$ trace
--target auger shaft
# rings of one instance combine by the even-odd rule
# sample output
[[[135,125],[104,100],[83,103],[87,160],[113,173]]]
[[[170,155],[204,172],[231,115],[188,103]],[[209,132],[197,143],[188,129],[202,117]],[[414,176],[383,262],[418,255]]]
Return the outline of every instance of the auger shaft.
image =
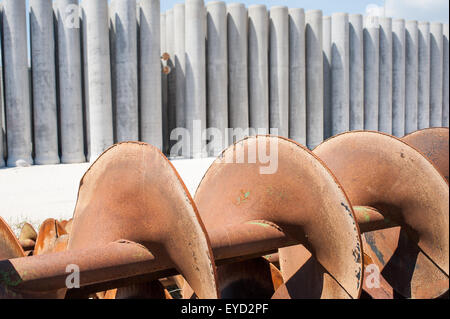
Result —
[[[86,287],[94,285],[101,291],[105,287],[109,287],[108,283],[134,278],[138,281],[146,281],[153,280],[178,273],[170,259],[165,256],[156,257],[143,246],[126,240],[107,244],[106,246],[79,250],[72,250],[40,256],[26,257],[0,261],[0,287],[6,287],[16,292],[34,293],[54,291],[66,288],[66,279],[71,273],[66,271],[68,265],[78,265],[80,272],[80,287]],[[279,248],[297,245],[302,243],[287,237],[279,227],[267,221],[250,221],[231,229],[223,228],[220,232],[210,233],[211,243],[217,266],[264,255],[275,251]],[[377,229],[396,226],[391,223],[386,223],[383,216],[371,207],[355,207],[354,212],[360,228],[362,232]]]

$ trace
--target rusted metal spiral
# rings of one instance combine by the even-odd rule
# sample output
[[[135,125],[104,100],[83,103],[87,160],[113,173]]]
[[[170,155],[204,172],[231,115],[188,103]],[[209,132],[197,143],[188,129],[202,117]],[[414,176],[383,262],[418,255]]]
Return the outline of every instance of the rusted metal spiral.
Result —
[[[24,225],[19,240],[0,217],[0,298],[33,298],[94,297],[107,299],[134,298],[173,298],[158,279],[179,274],[174,282],[183,289],[183,297],[217,298],[359,298],[363,290],[374,298],[394,298],[396,293],[409,298],[436,298],[448,292],[449,252],[448,128],[420,130],[401,139],[377,132],[349,132],[334,137],[319,145],[313,152],[290,140],[273,136],[249,137],[229,147],[213,163],[203,178],[193,200],[175,169],[159,150],[145,143],[131,142],[117,144],[103,153],[82,178],[73,219],[68,221],[45,220],[37,234],[31,225]],[[66,266],[76,264],[80,271],[80,289],[66,289]],[[267,151],[275,152],[276,169],[267,174],[268,164],[264,157],[256,156]],[[379,286],[368,285],[372,277],[367,271],[373,264],[380,271]],[[279,261],[280,270],[261,256],[269,255],[271,261]],[[279,250],[279,259],[272,257]]]

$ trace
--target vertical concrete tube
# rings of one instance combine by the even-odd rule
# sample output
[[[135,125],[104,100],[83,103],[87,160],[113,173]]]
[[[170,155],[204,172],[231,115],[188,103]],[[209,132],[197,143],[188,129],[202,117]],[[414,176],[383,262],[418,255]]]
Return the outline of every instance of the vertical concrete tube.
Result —
[[[419,22],[418,27],[419,34],[418,57],[418,129],[428,128],[430,125],[430,26],[429,22]]]
[[[0,168],[4,167],[5,166],[4,155],[5,154],[4,139],[5,135],[4,134],[4,109],[3,104],[4,106],[3,97],[3,71],[1,66],[0,69]],[[0,6],[0,24],[1,26],[2,7],[1,3]],[[2,53],[1,50],[1,45],[0,47],[0,58]]]
[[[203,0],[186,0],[185,4],[186,18],[186,38],[185,42],[186,52],[186,127],[190,135],[190,157],[201,157],[206,155],[205,143],[201,136],[206,127],[206,57],[205,42],[206,34],[205,9]]]
[[[221,1],[208,2],[206,7],[207,13],[207,115],[207,127],[211,129],[208,135],[214,134],[206,137],[210,140],[208,146],[208,155],[215,157],[228,146],[228,138],[226,130],[228,126],[228,79],[227,34],[227,11],[225,3]]]
[[[86,46],[86,61],[88,65],[87,81],[88,81],[89,127],[90,144],[89,151],[89,161],[93,161],[105,150],[113,144],[113,128],[112,105],[111,80],[110,49],[109,43],[108,12],[108,0],[83,0],[83,6],[86,22],[86,37],[84,45]]]
[[[28,74],[28,60],[25,0],[3,0],[3,16],[2,20],[3,28],[3,50],[5,101],[5,106],[7,133],[7,141],[8,153],[7,166],[13,167],[21,164],[23,161],[29,164],[33,163],[32,156],[31,110],[30,99],[30,92]]]
[[[166,52],[170,55],[170,59],[168,61],[168,65],[172,71],[167,75],[167,90],[168,98],[167,102],[168,122],[168,136],[169,140],[168,145],[169,149],[174,143],[170,138],[171,133],[176,127],[176,93],[178,89],[176,85],[176,73],[177,75],[176,67],[174,61],[175,36],[174,29],[174,8],[167,10],[166,15]]]
[[[349,130],[350,115],[349,102],[349,18],[347,13],[334,13],[331,18],[332,24],[332,61],[331,65],[332,85],[332,136],[345,132]]]
[[[248,53],[249,55],[249,101],[250,115],[249,117],[251,129],[259,130],[263,132],[269,133],[269,98],[268,59],[268,48],[269,32],[268,13],[265,5],[253,5],[248,7],[249,25]]]
[[[306,28],[305,32],[306,36],[306,95],[307,129],[307,147],[313,149],[323,141],[324,133],[324,119],[323,108],[324,104],[323,85],[323,70],[322,27],[322,10],[311,10],[306,12]]]
[[[269,97],[269,109],[270,119],[269,119],[271,134],[278,134],[278,136],[289,137],[289,21],[288,8],[284,6],[275,6],[270,9],[269,38],[270,43],[269,48],[269,59],[270,63],[269,72],[270,83],[269,88],[270,92]]]
[[[3,87],[3,69],[1,65],[0,66],[0,168],[4,167],[6,163],[5,162],[4,157],[5,159],[5,152],[6,150],[4,138],[5,138],[4,129],[5,125],[4,118],[4,110]],[[2,28],[3,5],[4,4],[0,3],[0,28]],[[2,61],[2,38],[0,33],[0,61]]]
[[[57,31],[58,55],[57,59],[58,67],[60,119],[60,130],[61,162],[65,164],[80,163],[86,160],[84,152],[84,144],[82,98],[82,68],[81,63],[80,26],[78,0],[57,0],[54,4],[57,21]]]
[[[364,46],[363,37],[363,16],[360,14],[351,14],[349,17],[349,84],[350,121],[349,130],[364,130],[364,57],[363,44]]]
[[[234,143],[244,138],[246,134],[245,130],[249,129],[249,103],[248,80],[248,17],[247,10],[244,4],[238,3],[227,4],[227,10],[228,14],[227,18],[228,52],[228,89],[229,117],[229,127],[233,130],[229,135],[229,143]]]
[[[392,134],[392,18],[382,17],[380,18],[379,47],[379,108],[378,127],[379,131],[389,134]]]
[[[168,110],[168,75],[159,71],[161,75],[161,88],[162,92],[161,97],[162,126],[162,149],[165,154],[169,151],[169,143],[170,135],[169,137]],[[166,19],[166,13],[160,13],[160,30],[161,52],[161,56],[167,52],[167,42]]]
[[[417,21],[407,21],[405,25],[405,134],[411,133],[417,130],[418,126],[418,40],[418,25]]]
[[[443,99],[442,122],[442,126],[449,127],[449,24],[444,24],[443,31]]]
[[[442,92],[443,88],[443,27],[442,23],[434,22],[430,24],[430,127],[442,127],[443,96]]]
[[[84,3],[82,0],[79,5],[80,10],[81,38],[80,44],[82,48],[82,74],[83,102],[83,127],[85,134],[84,140],[85,148],[84,148],[87,160],[89,161],[90,139],[90,130],[89,125],[90,121],[89,116],[89,80],[88,82],[89,67],[87,55],[87,23],[86,12],[84,8]]]
[[[399,137],[403,137],[405,134],[405,20],[401,19],[394,19],[392,23],[392,135]]]
[[[324,140],[332,136],[332,72],[331,68],[332,58],[332,43],[331,16],[324,16],[322,20],[322,34],[323,62],[323,112],[324,122],[323,126],[324,130]]]
[[[56,90],[55,53],[55,41],[52,0],[30,0],[30,21],[31,43],[32,84],[33,102],[34,134],[34,151],[35,155],[34,162],[38,165],[55,164],[60,163],[58,147],[57,103]]]
[[[110,16],[112,40],[111,42],[112,64],[113,98],[115,125],[115,142],[132,141],[139,140],[138,98],[138,82],[137,59],[137,30],[136,7],[136,0],[112,0],[110,4]]]
[[[377,16],[366,16],[364,19],[364,60],[364,129],[369,130],[378,131],[379,104],[379,22]]]
[[[303,9],[292,8],[294,9],[289,9],[289,61],[289,137],[302,145],[306,145],[306,88],[305,65],[305,14]]]
[[[185,4],[179,3],[174,5],[174,34],[175,38],[174,45],[174,60],[176,76],[176,107],[175,105],[176,113],[176,127],[181,128],[185,128],[185,71],[186,67],[185,50]]]
[[[160,0],[140,0],[140,37],[139,52],[140,70],[139,74],[140,78],[140,88],[139,92],[140,96],[140,140],[155,146],[161,150],[163,149],[162,91],[161,62],[161,23],[165,21],[160,20]]]

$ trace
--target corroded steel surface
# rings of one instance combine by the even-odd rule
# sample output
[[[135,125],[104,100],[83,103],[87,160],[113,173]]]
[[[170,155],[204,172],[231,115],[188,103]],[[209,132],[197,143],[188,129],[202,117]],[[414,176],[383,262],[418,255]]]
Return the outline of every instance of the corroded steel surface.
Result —
[[[215,234],[223,233],[223,239],[241,243],[240,237],[252,237],[251,227],[260,228],[261,232],[271,229],[276,229],[281,232],[310,248],[323,266],[339,283],[339,289],[353,298],[359,297],[361,287],[362,265],[360,237],[350,203],[338,182],[330,172],[315,155],[305,148],[294,142],[286,139],[267,136],[259,136],[245,139],[228,148],[212,165],[205,175],[196,192],[195,201],[208,231],[215,242]],[[277,147],[277,170],[272,174],[260,174],[260,168],[268,166],[256,157],[255,162],[235,163],[236,154],[247,154],[254,149],[257,155],[265,146],[268,151],[272,145]],[[329,293],[327,286],[318,281],[320,293],[311,297],[320,297]],[[223,245],[230,244],[227,240]],[[234,231],[239,227],[239,232]]]
[[[19,241],[0,217],[0,298],[62,298],[65,294],[66,266],[74,263],[79,266],[82,289],[70,290],[69,297],[112,299],[145,298],[172,298],[158,279],[181,273],[170,281],[183,288],[184,297],[225,298],[358,298],[364,288],[364,297],[391,299],[399,295],[414,298],[435,298],[448,292],[449,223],[448,216],[448,129],[427,129],[408,135],[403,141],[385,134],[373,132],[354,132],[341,134],[326,141],[312,152],[287,139],[270,136],[248,137],[225,150],[209,169],[198,187],[194,203],[174,168],[156,148],[143,143],[132,142],[117,144],[101,155],[81,180],[74,220],[59,222],[50,218],[42,224],[37,238],[32,226],[24,225]],[[373,279],[368,271],[373,266],[381,271],[379,287],[369,285]],[[21,246],[31,248],[36,239],[35,255],[27,258]],[[261,172],[273,163],[277,168],[267,175]],[[266,259],[281,265],[282,273]],[[260,159],[268,151],[277,155]]]
[[[26,255],[20,244],[18,240],[9,226],[0,216],[0,260],[23,257]]]
[[[21,229],[21,232],[18,239],[19,239],[20,244],[24,250],[24,251],[29,252],[34,250],[35,245],[37,237],[37,234],[33,227],[33,226],[28,223],[24,223],[24,224]]]
[[[46,220],[41,224],[36,241],[35,247],[32,255],[39,255],[51,253],[55,251],[54,249],[57,244],[60,247],[60,244],[57,243],[60,236],[67,235],[67,234],[64,228],[57,220],[51,218]],[[62,248],[58,248],[59,252]]]
[[[449,186],[437,170],[424,156],[404,142],[391,136],[375,132],[353,132],[342,134],[332,138],[317,147],[314,151],[336,176],[343,186],[353,205],[374,207],[388,220],[401,224],[406,240],[396,240],[394,230],[386,230],[386,241],[396,258],[387,259],[389,255],[383,245],[376,243],[372,245],[363,244],[376,250],[373,256],[367,248],[368,255],[375,260],[377,255],[387,256],[385,262],[387,263],[395,260],[397,265],[402,265],[399,270],[388,273],[387,266],[383,269],[383,276],[395,290],[407,297],[430,298],[437,297],[448,289],[449,255]],[[393,273],[404,275],[391,280]],[[435,269],[431,269],[432,262],[436,265]]]
[[[401,139],[418,150],[422,153],[432,162],[445,178],[449,182],[449,128],[430,128],[428,129],[420,130],[407,135]]]
[[[201,298],[217,298],[216,276],[213,256],[204,227],[199,218],[196,207],[181,179],[172,165],[157,148],[144,143],[129,142],[115,145],[101,155],[85,174],[81,181],[68,247],[69,251],[99,247],[123,238],[143,245],[158,259],[170,260],[182,274]]]
[[[21,232],[19,236],[19,240],[31,240],[36,241],[37,237],[37,234],[33,226],[28,223],[24,223],[24,224],[22,227]]]
[[[60,225],[63,227],[67,234],[70,234],[72,227],[73,219],[68,219],[70,220],[66,220],[60,221]]]

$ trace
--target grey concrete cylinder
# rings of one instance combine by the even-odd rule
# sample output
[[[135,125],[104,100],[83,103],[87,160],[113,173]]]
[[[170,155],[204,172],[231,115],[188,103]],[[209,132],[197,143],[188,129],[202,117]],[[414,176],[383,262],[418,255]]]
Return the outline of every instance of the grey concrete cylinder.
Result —
[[[191,141],[190,154],[191,157],[201,157],[206,155],[205,143],[201,136],[206,127],[206,54],[205,45],[206,31],[205,10],[203,0],[186,0],[185,4],[186,16],[186,38],[185,42],[186,52],[186,126],[190,134]]]
[[[324,16],[322,20],[322,30],[323,66],[323,109],[324,125],[323,123],[324,131],[324,140],[332,136],[332,72],[331,68],[332,58],[332,45],[331,16]]]
[[[405,51],[405,21],[402,19],[395,19],[392,23],[392,135],[399,137],[403,137],[405,134]]]
[[[323,106],[324,102],[323,87],[323,73],[322,40],[322,10],[311,10],[306,12],[306,85],[307,139],[307,147],[312,149],[322,143],[324,135],[324,121]]]
[[[168,65],[171,69],[171,72],[167,76],[168,90],[167,88],[168,100],[167,104],[168,120],[168,134],[170,139],[171,132],[177,127],[176,122],[177,115],[176,114],[176,96],[178,88],[177,89],[176,74],[177,74],[174,57],[175,55],[175,44],[174,21],[174,10],[173,8],[166,11],[166,52],[170,55],[170,59],[168,61]],[[173,145],[173,141],[169,141],[169,146]]]
[[[162,107],[161,105],[162,119],[162,146],[163,152],[167,153],[169,150],[169,138],[170,140],[168,125],[168,75],[161,72],[161,91],[162,89],[161,99]],[[160,29],[161,53],[161,57],[165,53],[167,53],[167,47],[166,34],[167,36],[166,27],[166,13],[162,13],[160,16]],[[141,132],[142,137],[144,132]]]
[[[405,134],[411,133],[417,130],[418,126],[418,40],[418,25],[417,21],[407,21],[405,25]]]
[[[392,133],[392,18],[380,17],[379,48],[379,107],[378,130],[385,133],[390,134]]]
[[[113,144],[113,130],[112,105],[110,55],[108,19],[108,4],[107,0],[84,0],[83,5],[86,21],[86,37],[84,45],[86,46],[86,56],[88,67],[87,79],[88,83],[89,125],[90,146],[89,147],[89,159],[92,163],[103,151]]]
[[[78,0],[58,0],[54,3],[57,20],[58,61],[59,83],[60,126],[61,162],[65,164],[74,163],[80,163],[86,160],[84,152],[83,120],[82,99],[82,75],[81,56],[80,33],[79,29],[80,23],[79,17]]]
[[[345,132],[349,130],[349,117],[350,113],[349,106],[349,21],[348,14],[344,13],[336,13],[332,15],[332,61],[331,65],[332,79],[332,135],[336,135]]]
[[[442,23],[434,22],[430,24],[430,127],[442,127],[443,96],[442,91],[443,93],[443,27]]]
[[[86,12],[84,9],[84,4],[83,0],[80,4],[80,9],[81,37],[80,42],[82,49],[82,61],[83,69],[82,67],[83,85],[82,83],[83,91],[83,111],[84,115],[83,128],[85,133],[85,137],[84,141],[85,145],[85,153],[88,161],[89,160],[90,140],[90,130],[89,125],[90,121],[89,116],[89,80],[88,82],[89,66],[87,56],[87,44],[86,46],[87,38],[87,23]]]
[[[113,107],[115,123],[115,142],[132,141],[137,141],[139,137],[138,102],[138,84],[137,61],[137,33],[136,4],[136,0],[112,0],[110,4],[111,44],[112,75],[113,97]]]
[[[4,157],[6,148],[4,146],[4,112],[3,103],[4,105],[3,98],[3,71],[1,67],[0,68],[0,168],[4,167],[5,165]],[[1,24],[2,7],[0,3],[0,26]],[[1,53],[1,46],[0,48],[0,55]]]
[[[139,44],[140,76],[140,140],[155,146],[161,150],[163,149],[162,102],[162,88],[161,65],[161,39],[160,0],[140,0],[140,46]]]
[[[228,19],[227,17],[228,51],[228,78],[229,128],[233,129],[233,133],[230,132],[229,143],[237,142],[245,137],[245,131],[249,126],[249,113],[248,78],[248,34],[247,30],[248,22],[248,16],[246,6],[239,3],[227,4]]]
[[[350,119],[349,130],[364,130],[364,54],[363,48],[364,44],[363,39],[363,17],[359,14],[351,14],[349,17],[349,86]]]
[[[269,60],[270,65],[269,69],[270,85],[269,103],[270,123],[271,134],[276,134],[283,137],[289,137],[289,21],[288,8],[284,6],[275,6],[270,9],[270,20],[269,37],[270,41],[269,52]]]
[[[430,125],[430,26],[429,22],[419,22],[418,26],[419,34],[418,69],[418,129],[428,128]]]
[[[449,25],[445,23],[443,30],[443,96],[442,125],[445,127],[449,127]]]
[[[176,127],[183,128],[185,127],[185,84],[185,71],[186,67],[185,50],[185,5],[180,3],[174,5],[174,38],[175,36],[174,45],[174,57],[173,57],[176,75],[176,94],[175,98],[176,102]]]
[[[208,128],[212,128],[215,134],[221,134],[221,136],[214,136],[208,145],[208,152],[210,156],[217,156],[224,148],[228,146],[228,138],[226,130],[228,126],[228,68],[227,45],[227,11],[225,3],[221,1],[209,2],[206,7],[207,13],[207,54],[206,58],[207,62],[207,124]]]
[[[21,164],[23,161],[29,164],[33,163],[32,156],[31,110],[30,101],[30,93],[28,73],[28,60],[26,20],[26,11],[25,0],[3,0],[3,28],[2,32],[3,38],[3,49],[5,100],[5,107],[7,131],[7,138],[8,154],[7,165],[13,167]]]
[[[4,117],[4,110],[3,89],[3,69],[0,65],[0,168],[5,166],[5,150],[6,152],[5,142],[4,138],[5,138],[4,130],[5,126]],[[3,3],[0,3],[0,28],[2,28]],[[2,55],[2,49],[0,44],[0,58]],[[1,43],[1,38],[0,41]]]
[[[265,5],[253,5],[248,7],[249,25],[248,53],[249,59],[249,104],[250,114],[249,119],[251,128],[269,133],[269,90],[268,67],[268,48],[269,30],[268,13]]]
[[[56,86],[55,57],[55,42],[52,0],[30,0],[30,14],[31,48],[32,79],[34,130],[34,136],[35,164],[42,165],[59,163],[57,115]]]
[[[289,46],[289,137],[302,145],[306,145],[306,88],[305,65],[305,14],[303,9],[289,9],[289,37],[290,41]]]
[[[369,130],[378,131],[379,101],[379,24],[378,17],[374,16],[366,16],[364,19],[365,28],[364,29],[364,106],[364,129]]]

